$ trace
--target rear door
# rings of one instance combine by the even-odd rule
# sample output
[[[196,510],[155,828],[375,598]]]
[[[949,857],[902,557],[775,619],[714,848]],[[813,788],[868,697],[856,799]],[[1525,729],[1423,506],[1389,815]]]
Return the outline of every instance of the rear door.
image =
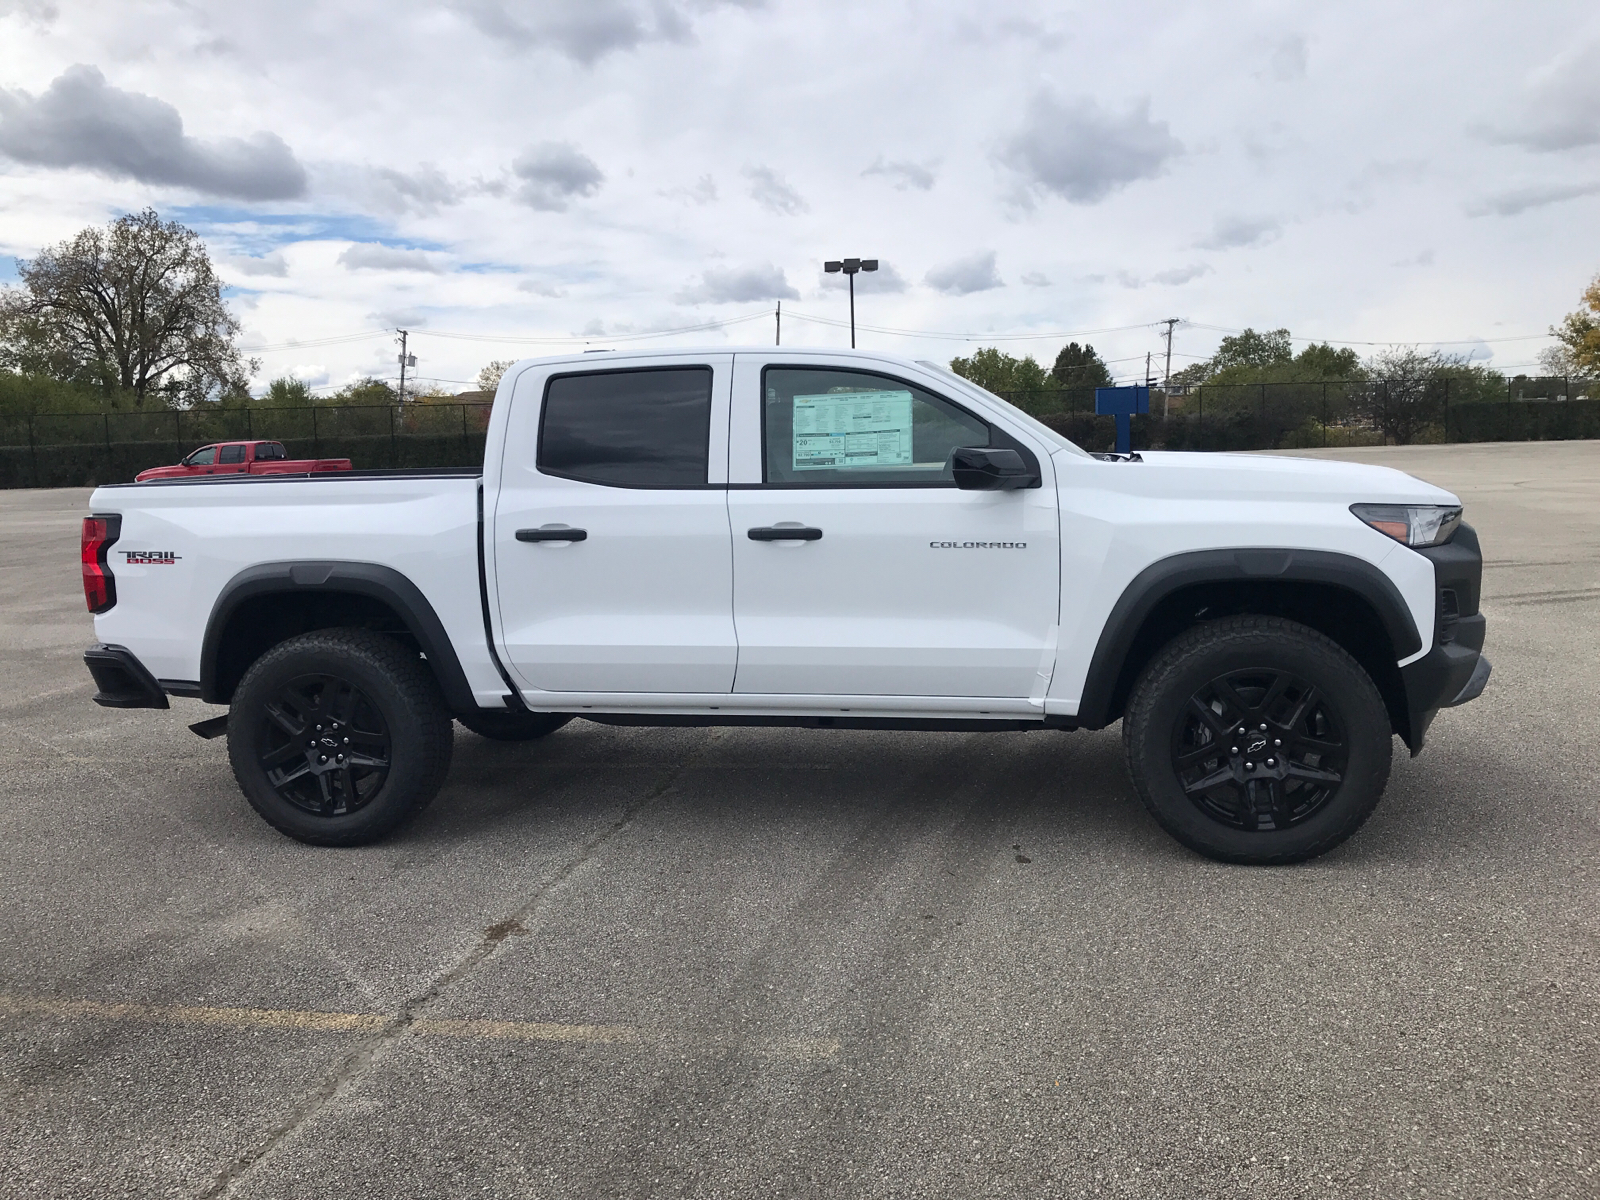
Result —
[[[561,366],[525,371],[515,386],[493,522],[495,588],[506,660],[526,688],[563,693],[728,693],[735,668],[730,538],[726,506],[726,438],[731,355],[632,359],[617,367]]]
[[[729,506],[733,537],[735,614],[740,646],[736,693],[1005,698],[1042,702],[1053,666],[1059,605],[1059,517],[1049,452],[939,390],[933,380],[865,368],[859,359],[786,361],[776,353],[737,356],[731,437]],[[955,487],[948,457],[957,446],[993,446],[1014,448],[1042,472],[1042,486],[1016,491],[962,491]]]
[[[215,473],[243,473],[247,471],[246,454],[246,443],[229,443],[218,446]]]

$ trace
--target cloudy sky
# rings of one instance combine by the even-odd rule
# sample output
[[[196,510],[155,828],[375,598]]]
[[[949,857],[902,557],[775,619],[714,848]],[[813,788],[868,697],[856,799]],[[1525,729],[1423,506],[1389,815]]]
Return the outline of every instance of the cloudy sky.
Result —
[[[845,346],[846,296],[822,259],[876,255],[884,267],[857,290],[861,345],[942,360],[986,344],[1050,359],[1067,336],[1091,340],[1124,376],[1142,375],[1162,318],[1179,317],[1174,368],[1207,354],[1226,330],[1288,326],[1297,337],[1442,345],[1510,369],[1533,363],[1545,333],[1600,269],[1600,5],[1578,2],[1097,4],[825,0],[250,0],[0,0],[0,283],[16,277],[10,259],[147,204],[203,233],[268,378],[289,372],[331,388],[360,373],[394,374],[392,327],[409,327],[421,377],[457,391],[485,361],[587,346],[771,343],[775,302],[783,300],[785,342]]]

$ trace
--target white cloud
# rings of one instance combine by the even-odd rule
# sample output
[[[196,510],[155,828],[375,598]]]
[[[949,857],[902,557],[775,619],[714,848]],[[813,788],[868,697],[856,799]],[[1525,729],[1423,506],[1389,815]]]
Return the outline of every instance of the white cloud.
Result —
[[[779,173],[766,166],[751,166],[744,169],[743,174],[750,182],[749,195],[769,211],[783,215],[794,215],[808,211],[809,205]]]
[[[926,282],[937,291],[958,296],[1003,287],[1004,283],[997,274],[996,265],[997,254],[993,250],[976,253],[935,268],[927,273]]]
[[[936,182],[935,162],[924,164],[911,161],[889,161],[880,155],[876,161],[862,172],[863,176],[881,176],[890,180],[897,190],[914,189],[924,191],[930,190]]]
[[[185,134],[178,110],[161,99],[112,87],[96,67],[80,64],[68,68],[39,96],[0,90],[0,153],[18,162],[42,167],[87,169],[112,178],[132,179],[147,184],[179,186],[217,197],[247,200],[282,200],[300,196],[306,189],[306,173],[282,139],[270,132],[203,142]]]
[[[520,202],[536,209],[555,212],[564,211],[572,199],[595,195],[604,180],[604,175],[593,161],[570,144],[547,142],[531,148],[515,159],[512,165],[513,174],[522,181],[515,195]]]
[[[854,287],[857,294],[895,294],[904,292],[907,288],[907,282],[891,263],[880,260],[878,270],[871,272],[859,272],[854,277]],[[842,272],[828,273],[824,271],[818,275],[821,287],[832,290],[848,290],[848,279]]]
[[[1505,191],[1468,204],[1465,211],[1471,216],[1478,217],[1491,215],[1513,216],[1529,210],[1600,193],[1600,182],[1539,185]]]
[[[1140,288],[1152,285],[1171,286],[1180,286],[1211,273],[1212,268],[1205,264],[1195,264],[1187,266],[1164,269],[1143,277],[1127,271],[1118,272],[1117,279],[1121,285],[1128,288]]]
[[[681,291],[677,299],[687,304],[751,302],[784,299],[800,299],[799,292],[789,284],[782,269],[770,264],[729,269],[711,268],[705,271],[700,282]]]
[[[416,271],[438,274],[444,269],[432,256],[420,250],[373,244],[358,243],[347,248],[338,257],[338,263],[353,270],[398,271]]]
[[[1200,248],[1217,250],[1247,247],[1261,244],[1274,240],[1281,232],[1281,222],[1269,217],[1248,217],[1236,216],[1218,216],[1211,235],[1197,243]]]
[[[553,284],[543,281],[532,279],[525,279],[518,282],[517,289],[523,292],[549,298],[560,298],[566,295],[565,290]]]
[[[224,264],[227,268],[247,276],[259,276],[286,277],[288,273],[287,263],[281,253],[274,252],[257,257],[244,256],[230,257],[224,260]]]
[[[1019,200],[1028,203],[1038,194],[1052,194],[1077,204],[1095,204],[1132,182],[1156,177],[1183,148],[1164,122],[1151,120],[1149,100],[1141,100],[1120,114],[1105,110],[1089,96],[1062,102],[1041,91],[1029,101],[1021,130],[1000,149],[999,160],[1019,176]]]
[[[1491,123],[1481,131],[1492,141],[1519,145],[1533,151],[1556,152],[1600,144],[1600,38],[1570,47],[1539,71],[1509,119]]]
[[[693,185],[683,186],[662,190],[657,194],[701,206],[715,203],[718,198],[718,193],[714,178],[709,174],[704,174]]]
[[[1026,272],[1020,278],[1020,282],[1026,286],[1038,288],[1051,286],[1051,280],[1041,272]]]
[[[514,50],[549,49],[589,67],[609,54],[632,50],[651,43],[684,43],[692,39],[693,23],[689,10],[717,8],[719,0],[701,0],[688,6],[660,0],[457,0],[450,6],[466,17],[480,32]],[[733,7],[761,8],[761,0],[722,0]]]

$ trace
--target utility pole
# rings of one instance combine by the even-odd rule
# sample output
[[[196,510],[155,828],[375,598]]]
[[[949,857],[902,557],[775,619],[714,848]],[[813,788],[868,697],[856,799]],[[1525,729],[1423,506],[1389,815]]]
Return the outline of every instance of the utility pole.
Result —
[[[776,322],[775,327],[775,346],[781,346],[781,299],[777,303],[775,318]]]
[[[1163,421],[1169,416],[1170,396],[1170,386],[1172,343],[1174,327],[1182,319],[1170,318],[1162,321],[1167,327],[1165,332],[1166,342],[1166,360],[1163,390]]]
[[[1152,381],[1150,371],[1150,367],[1152,355],[1148,350],[1146,358],[1147,358],[1144,382],[1147,389],[1151,385]]]
[[[398,357],[400,369],[399,396],[399,403],[403,405],[405,398],[405,387],[406,371],[408,366],[414,368],[416,364],[415,356],[408,355],[407,350],[408,330],[401,329],[397,331],[401,348]]]

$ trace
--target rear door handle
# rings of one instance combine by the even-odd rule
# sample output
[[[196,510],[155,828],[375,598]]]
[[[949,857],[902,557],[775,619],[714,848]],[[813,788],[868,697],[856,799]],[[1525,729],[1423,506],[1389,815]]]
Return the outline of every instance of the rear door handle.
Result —
[[[748,530],[748,536],[751,540],[762,541],[778,541],[783,540],[816,541],[822,538],[823,532],[820,528],[796,526],[777,526],[775,527],[756,527]]]
[[[515,538],[521,542],[551,542],[555,541],[578,542],[586,540],[588,531],[578,528],[537,528],[516,530]]]

